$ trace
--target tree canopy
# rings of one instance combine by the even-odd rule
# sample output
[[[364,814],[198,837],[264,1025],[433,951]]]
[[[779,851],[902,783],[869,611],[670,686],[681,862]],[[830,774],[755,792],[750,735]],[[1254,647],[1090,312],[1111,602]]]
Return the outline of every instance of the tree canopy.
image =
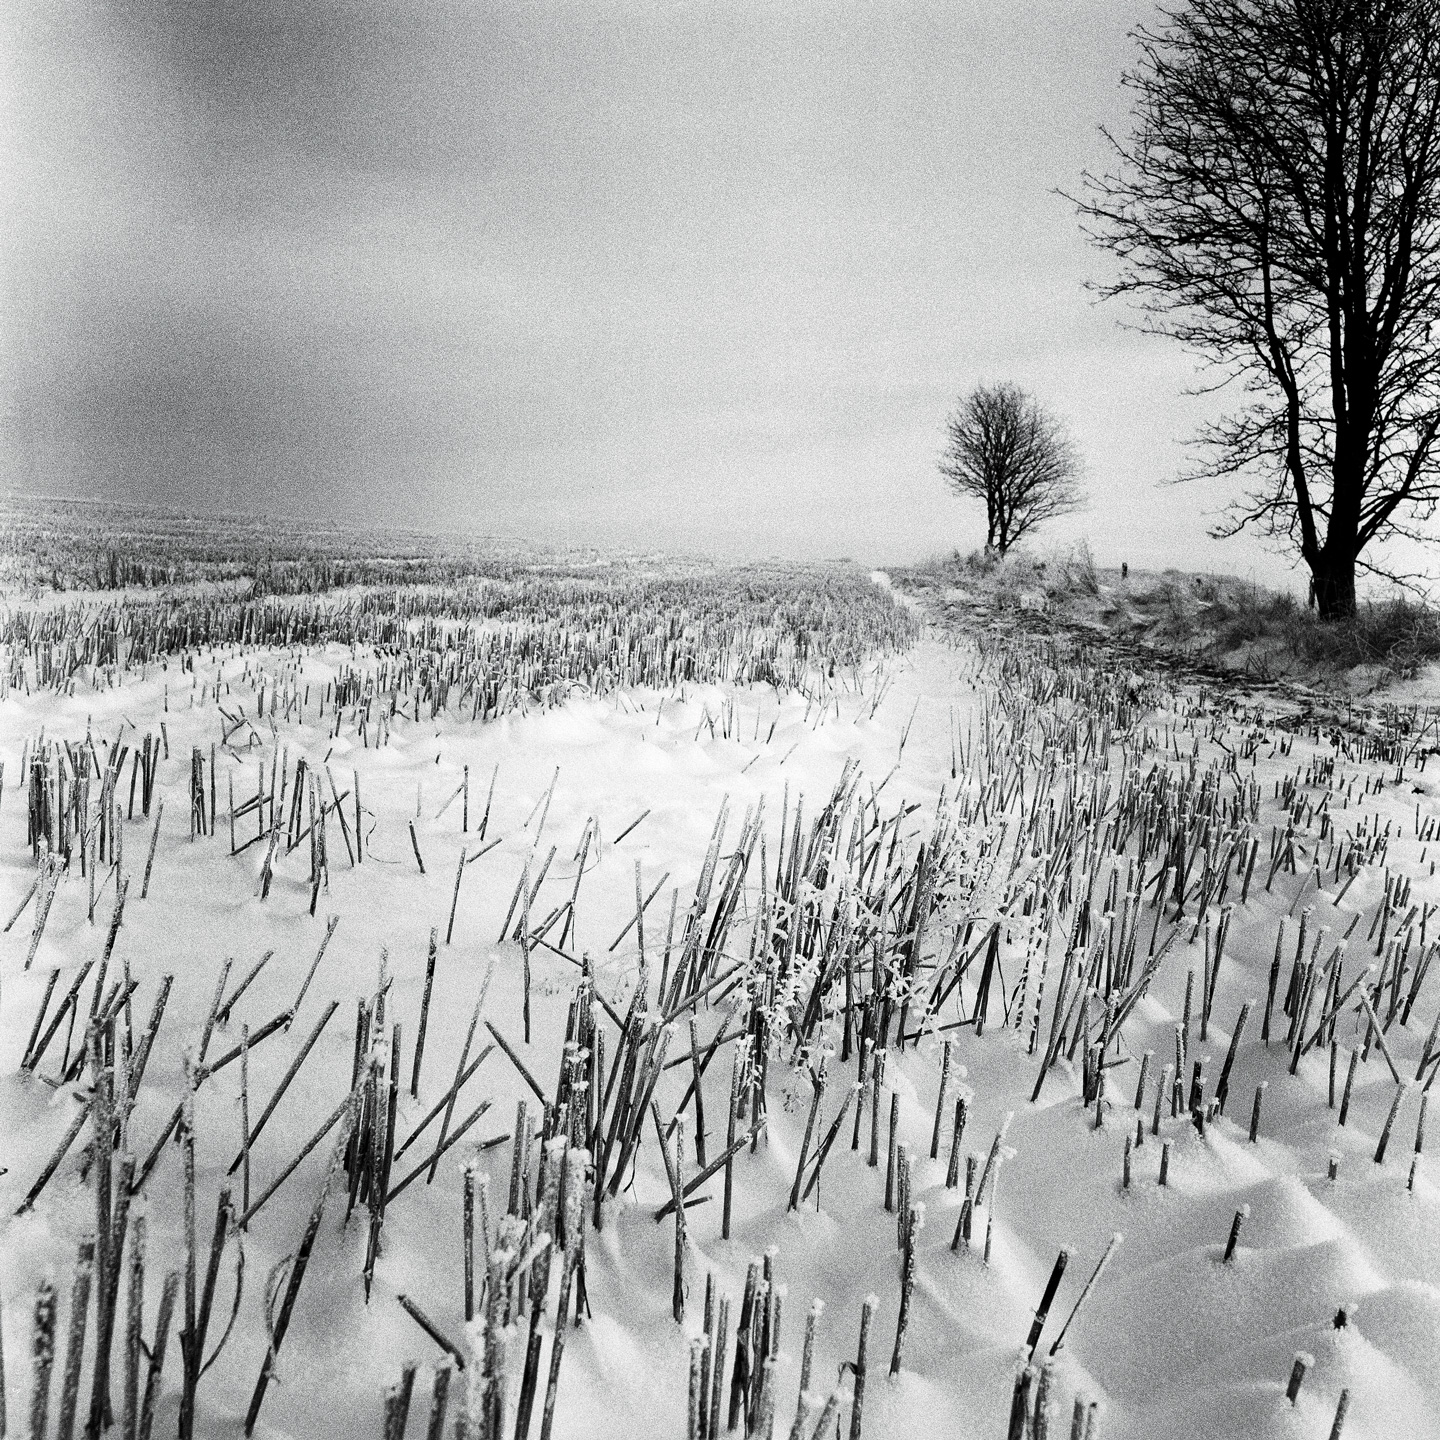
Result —
[[[1077,482],[1082,469],[1078,452],[1063,424],[1016,385],[1003,382],[993,386],[979,385],[963,397],[947,422],[948,443],[940,462],[940,470],[956,494],[985,501],[987,516],[986,549],[1003,554],[1045,521],[1081,508],[1085,500]]]
[[[1165,13],[1162,26],[1135,31],[1141,58],[1123,80],[1134,96],[1132,135],[1112,141],[1114,169],[1087,177],[1078,203],[1093,238],[1120,261],[1119,278],[1101,289],[1136,299],[1154,330],[1179,338],[1216,368],[1221,387],[1234,382],[1245,398],[1199,438],[1207,445],[1198,476],[1242,476],[1251,484],[1219,533],[1251,526],[1296,548],[1309,568],[1321,614],[1331,618],[1354,612],[1356,570],[1380,568],[1371,544],[1389,534],[1415,534],[1440,499],[1440,348],[1430,341],[1440,290],[1440,10],[1432,0],[1191,0]]]

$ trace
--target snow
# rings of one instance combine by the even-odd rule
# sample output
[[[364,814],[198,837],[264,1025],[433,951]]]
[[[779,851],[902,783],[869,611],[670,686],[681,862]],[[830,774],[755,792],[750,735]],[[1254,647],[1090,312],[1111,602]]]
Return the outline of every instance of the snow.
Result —
[[[1406,1189],[1419,1097],[1406,1095],[1385,1165],[1371,1160],[1395,1088],[1378,1053],[1360,1068],[1346,1128],[1325,1103],[1327,1056],[1313,1051],[1291,1077],[1283,1044],[1262,1045],[1258,1030],[1275,930],[1305,878],[1305,866],[1237,905],[1208,1038],[1191,1040],[1212,1088],[1241,1001],[1258,1002],[1237,1058],[1226,1115],[1198,1134],[1183,1112],[1150,1134],[1150,1104],[1203,943],[1183,937],[1124,1034],[1128,1053],[1155,1050],[1131,1190],[1120,1187],[1122,1148],[1135,1127],[1133,1063],[1114,1073],[1103,1128],[1080,1103],[1078,1068],[1062,1060],[1031,1105],[1037,1063],[1014,1030],[956,1031],[951,1091],[970,1100],[965,1147],[984,1154],[1006,1115],[1014,1113],[996,1186],[990,1264],[981,1261],[984,1208],[969,1253],[950,1251],[962,1192],[944,1188],[949,1135],[929,1160],[941,1041],[932,1037],[889,1064],[927,1221],[918,1236],[916,1289],[901,1375],[886,1378],[900,1285],[894,1219],[882,1211],[884,1172],[850,1149],[848,1118],[815,1199],[787,1214],[810,1084],[773,1062],[769,1133],[738,1161],[734,1237],[720,1240],[718,1197],[689,1211],[689,1304],[683,1328],[670,1317],[672,1223],[652,1219],[669,1188],[650,1134],[630,1186],[587,1240],[591,1318],[568,1338],[554,1433],[591,1439],[684,1433],[688,1355],[708,1270],[737,1313],[748,1262],[773,1245],[786,1298],[776,1427],[787,1434],[795,1409],[803,1318],[813,1297],[823,1300],[812,1389],[825,1394],[854,1348],[863,1298],[878,1294],[864,1419],[868,1440],[1004,1435],[1017,1359],[1058,1248],[1074,1252],[1037,1357],[1042,1358],[1114,1232],[1125,1235],[1057,1355],[1051,1433],[1067,1433],[1072,1396],[1098,1400],[1105,1437],[1293,1437],[1327,1435],[1342,1386],[1351,1388],[1348,1440],[1440,1435],[1440,1203],[1428,1157]],[[0,912],[7,919],[33,878],[18,767],[26,737],[169,733],[158,789],[167,799],[148,900],[138,896],[149,821],[127,821],[123,845],[130,890],[118,942],[145,1014],[163,973],[176,984],[130,1128],[136,1154],[147,1153],[181,1093],[184,1047],[197,1043],[222,961],[233,958],[232,984],[269,948],[276,953],[211,1048],[211,1058],[293,1001],[332,915],[341,919],[293,1025],[250,1053],[252,1119],[330,999],[340,1006],[252,1155],[256,1193],[349,1090],[356,1000],[375,991],[384,953],[408,1076],[431,926],[441,941],[419,1101],[401,1093],[399,1133],[419,1120],[449,1084],[487,962],[499,961],[485,1013],[551,1086],[577,972],[565,958],[535,950],[533,1040],[521,1043],[519,946],[495,940],[535,836],[523,824],[557,775],[539,854],[557,846],[540,913],[570,895],[582,828],[594,816],[604,841],[582,880],[571,951],[589,950],[605,995],[619,1008],[635,979],[635,935],[607,948],[633,913],[635,863],[646,894],[667,870],[671,878],[646,915],[647,943],[657,945],[673,885],[683,914],[723,799],[736,816],[763,797],[774,826],[785,795],[821,799],[853,758],[890,803],[921,802],[905,833],[921,837],[950,771],[951,723],[976,724],[983,693],[970,649],[933,636],[888,665],[893,686],[872,719],[869,690],[817,719],[802,696],[708,686],[665,697],[631,692],[483,725],[398,721],[379,750],[317,718],[279,727],[289,761],[328,762],[343,790],[353,769],[374,822],[363,864],[350,867],[332,822],[329,886],[311,917],[306,846],[283,861],[267,900],[254,894],[265,846],[229,856],[225,779],[234,770],[237,800],[254,793],[255,759],[221,754],[217,837],[189,840],[185,793],[191,747],[219,739],[215,703],[198,703],[176,667],[112,688],[14,695],[0,707]],[[509,1132],[526,1085],[496,1049],[460,1100],[494,1102],[471,1136],[392,1206],[369,1304],[361,1283],[366,1226],[333,1197],[257,1433],[274,1437],[380,1434],[381,1393],[411,1356],[423,1362],[408,1433],[420,1433],[436,1348],[394,1300],[407,1293],[460,1344],[460,1177],[475,1140]],[[113,890],[87,921],[85,882],[63,878],[32,969],[22,970],[34,910],[0,940],[0,1213],[11,1216],[75,1112],[73,1093],[18,1071],[50,968],[66,984],[103,943]],[[9,1421],[17,1426],[29,1385],[29,1298],[42,1278],[55,1282],[64,1330],[75,1241],[95,1220],[76,1148],[31,1212],[6,1221],[0,1236],[0,1284]],[[261,1303],[267,1275],[296,1247],[329,1151],[326,1142],[293,1175],[244,1236],[245,1293],[234,1338],[201,1387],[201,1435],[236,1435],[267,1345]],[[199,1221],[204,1242],[240,1133],[237,1064],[204,1083],[197,1099]],[[166,1254],[180,1255],[180,1157],[169,1145],[138,1204],[149,1225],[148,1327]],[[443,943],[462,835],[460,801],[434,817],[469,766],[471,832],[498,764],[490,834],[504,841],[464,870],[452,944]],[[1362,940],[1384,883],[1378,867],[1359,876],[1337,909],[1334,885],[1301,901],[1336,934],[1360,911],[1346,973],[1374,952]],[[1440,898],[1418,856],[1409,786],[1366,798],[1364,812],[1394,823],[1391,869],[1416,876],[1413,901]],[[1408,1080],[1440,996],[1434,979],[1389,1045]],[[1300,736],[1290,757],[1261,755],[1253,774],[1263,789],[1329,745]],[[299,681],[317,693],[351,652],[305,654]],[[509,1146],[483,1153],[496,1213],[508,1182]],[[180,1356],[172,1342],[158,1435],[174,1422]],[[738,707],[738,739],[696,731],[731,698]],[[1295,1408],[1283,1396],[1296,1351],[1314,1355]],[[729,1065],[717,1062],[706,1103],[722,1122]],[[1232,1215],[1249,1205],[1234,1262],[1220,1263]],[[1259,1143],[1247,1141],[1251,1095],[1267,1080]],[[678,1067],[662,1083],[672,1109],[689,1075]],[[1167,1186],[1156,1185],[1162,1137],[1173,1141]],[[228,1311],[234,1253],[227,1251],[218,1308]],[[1348,1013],[1341,1027],[1342,1066],[1358,1033]],[[413,819],[426,873],[418,873],[407,826]],[[646,808],[651,814],[618,846],[612,839]],[[702,1039],[724,1019],[702,1014]]]

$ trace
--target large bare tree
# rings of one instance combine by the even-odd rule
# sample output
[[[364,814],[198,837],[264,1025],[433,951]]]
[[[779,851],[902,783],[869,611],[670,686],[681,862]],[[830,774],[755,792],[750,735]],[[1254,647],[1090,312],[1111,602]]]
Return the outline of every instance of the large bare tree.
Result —
[[[947,423],[948,443],[940,462],[941,472],[957,495],[984,500],[987,514],[986,549],[1003,554],[1046,520],[1080,509],[1085,499],[1077,483],[1081,470],[1079,454],[1062,423],[1042,409],[1036,400],[1014,384],[1002,383],[992,386],[979,385],[963,397]]]
[[[1218,533],[1254,526],[1298,550],[1309,569],[1320,614],[1330,619],[1354,613],[1356,570],[1381,570],[1371,543],[1395,533],[1416,535],[1440,498],[1440,350],[1430,337],[1440,291],[1440,9],[1434,0],[1191,0],[1135,34],[1141,59],[1123,78],[1134,97],[1131,137],[1112,141],[1116,164],[1108,174],[1086,176],[1080,207],[1094,238],[1120,260],[1119,279],[1102,290],[1136,298],[1153,329],[1177,337],[1217,368],[1219,387],[1235,383],[1244,401],[1200,437],[1207,444],[1198,476],[1244,476],[1250,486]]]

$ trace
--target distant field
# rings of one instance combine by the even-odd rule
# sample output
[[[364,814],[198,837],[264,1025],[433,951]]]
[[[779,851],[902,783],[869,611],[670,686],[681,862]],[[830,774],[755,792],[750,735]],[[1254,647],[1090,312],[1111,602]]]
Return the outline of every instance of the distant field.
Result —
[[[444,538],[421,531],[370,530],[251,516],[194,516],[109,502],[63,501],[10,495],[0,498],[0,579],[7,588],[33,592],[163,587],[199,583],[247,582],[263,593],[310,593],[356,583],[452,580],[468,576],[502,577],[548,568],[543,553],[516,540]],[[559,563],[569,569],[586,564],[587,557],[571,556]],[[600,567],[599,557],[590,556],[588,563]]]

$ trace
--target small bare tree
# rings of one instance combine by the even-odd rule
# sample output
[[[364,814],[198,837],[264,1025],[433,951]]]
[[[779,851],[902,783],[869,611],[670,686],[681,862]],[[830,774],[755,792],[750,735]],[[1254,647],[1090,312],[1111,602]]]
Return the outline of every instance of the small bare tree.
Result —
[[[1044,522],[1081,508],[1085,498],[1077,482],[1082,468],[1077,450],[1063,424],[1016,385],[1003,382],[994,386],[980,385],[964,396],[947,423],[948,443],[940,462],[941,472],[956,495],[984,500],[987,516],[986,548],[1001,555]]]

